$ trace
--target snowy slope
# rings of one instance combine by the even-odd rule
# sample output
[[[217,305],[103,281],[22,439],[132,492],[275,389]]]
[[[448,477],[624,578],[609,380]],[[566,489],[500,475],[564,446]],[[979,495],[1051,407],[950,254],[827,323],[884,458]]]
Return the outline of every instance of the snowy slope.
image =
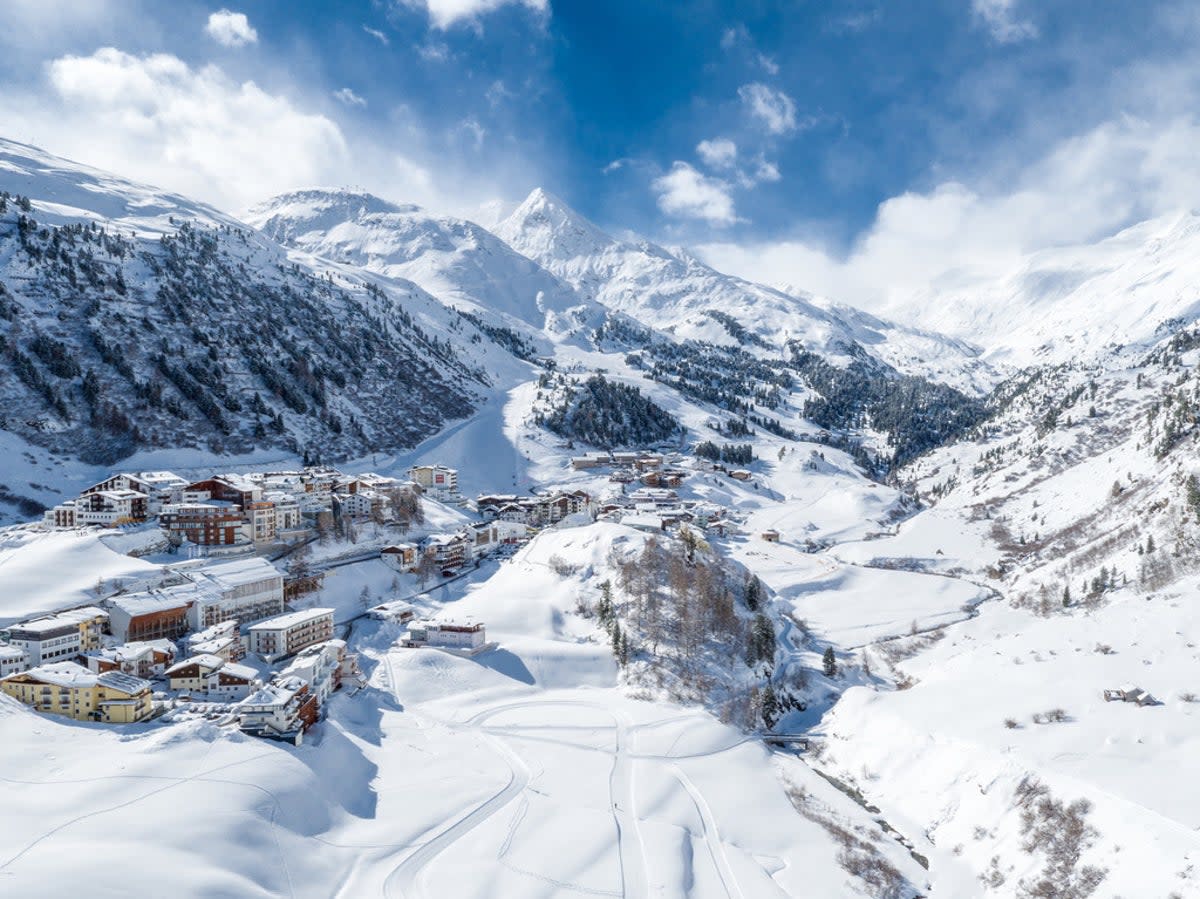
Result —
[[[895,317],[946,333],[986,348],[989,361],[1016,366],[1094,357],[1126,344],[1146,345],[1174,322],[1195,320],[1200,313],[1200,291],[1196,286],[1200,271],[1200,216],[1191,212],[1142,222],[1098,243],[1051,249],[1032,254],[1006,277],[960,289],[933,286],[887,311]]]
[[[970,390],[989,387],[997,375],[977,359],[978,351],[963,342],[900,327],[846,307],[816,302],[810,297],[796,296],[717,272],[683,249],[670,250],[643,240],[619,240],[609,236],[547,192],[537,188],[496,230],[496,235],[600,304],[681,338],[725,344],[742,344],[752,351],[780,354],[790,340],[833,359],[848,359],[856,345],[903,372],[922,375]],[[750,333],[746,337],[722,320],[726,317]]]
[[[267,448],[296,455],[318,446],[329,457],[408,447],[476,408],[490,384],[506,384],[526,375],[527,368],[479,328],[408,280],[365,272],[282,247],[259,232],[211,209],[8,141],[0,145],[0,228],[0,329],[8,349],[2,360],[3,426],[27,442],[106,463],[141,449],[203,446],[214,454],[244,454]]]
[[[447,304],[505,325],[522,324],[554,333],[572,330],[590,322],[594,325],[598,309],[578,298],[573,289],[475,223],[430,213],[414,205],[398,205],[358,191],[313,189],[285,194],[262,203],[247,214],[247,220],[279,243],[380,274],[411,280]]]

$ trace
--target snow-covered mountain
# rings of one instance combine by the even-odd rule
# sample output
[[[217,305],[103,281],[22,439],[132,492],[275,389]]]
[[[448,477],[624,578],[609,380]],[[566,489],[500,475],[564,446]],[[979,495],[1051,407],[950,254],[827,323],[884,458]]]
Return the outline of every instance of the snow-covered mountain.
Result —
[[[777,354],[793,343],[828,358],[844,361],[857,355],[856,347],[903,373],[923,376],[969,390],[987,389],[999,376],[979,359],[979,351],[966,342],[895,324],[844,306],[787,293],[716,271],[684,249],[669,249],[644,240],[620,240],[609,235],[545,190],[537,189],[495,229],[497,236],[572,286],[583,296],[682,339],[694,339],[720,344],[744,344],[751,350]]]
[[[474,222],[430,213],[414,205],[398,205],[360,191],[312,189],[284,194],[258,205],[247,214],[247,220],[277,242],[371,272],[411,280],[447,304],[497,324],[518,327],[524,333],[560,335],[598,322],[599,308],[580,299],[575,290]]]
[[[1142,222],[1096,243],[1043,250],[1028,257],[1006,277],[965,288],[932,287],[891,309],[888,314],[984,346],[989,360],[1015,367],[1083,358],[1096,359],[1120,346],[1146,347],[1165,331],[1200,317],[1200,215],[1190,212]]]
[[[483,331],[409,281],[354,270],[286,250],[248,226],[201,204],[60,159],[24,145],[0,141],[0,357],[3,427],[31,443],[98,461],[120,458],[140,448],[200,446],[217,455],[271,447],[330,458],[413,445],[476,407],[492,383],[510,377],[522,366]]]

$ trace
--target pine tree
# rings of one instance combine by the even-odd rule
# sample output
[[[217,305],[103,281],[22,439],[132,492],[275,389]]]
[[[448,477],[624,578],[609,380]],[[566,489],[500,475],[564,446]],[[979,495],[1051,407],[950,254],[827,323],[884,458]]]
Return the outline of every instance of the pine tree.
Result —
[[[619,622],[614,620],[611,633],[611,639],[614,656],[620,661],[622,641],[623,637]]]
[[[826,677],[833,677],[837,675],[837,666],[836,657],[832,646],[827,646],[823,655],[823,671]]]
[[[1145,552],[1148,554],[1153,553],[1155,549],[1155,544],[1153,536],[1149,535],[1147,538]]]
[[[1071,595],[1069,585],[1065,585],[1062,596],[1062,605],[1068,608],[1071,604]]]
[[[773,727],[780,715],[781,709],[777,696],[772,685],[768,682],[761,694],[761,715],[763,723],[768,729]]]
[[[759,580],[754,574],[748,575],[745,592],[745,606],[752,611],[758,611],[761,600],[761,584]]]

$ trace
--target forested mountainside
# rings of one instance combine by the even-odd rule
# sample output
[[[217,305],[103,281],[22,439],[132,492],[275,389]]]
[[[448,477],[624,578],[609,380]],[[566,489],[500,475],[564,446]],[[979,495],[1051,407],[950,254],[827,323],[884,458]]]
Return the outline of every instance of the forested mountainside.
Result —
[[[188,223],[156,238],[134,237],[95,223],[40,224],[29,198],[9,195],[0,209],[0,334],[4,427],[37,444],[96,461],[112,462],[142,447],[199,446],[219,455],[268,446],[328,459],[373,449],[409,446],[471,411],[489,377],[480,359],[469,363],[462,347],[492,341],[466,320],[446,319],[456,333],[438,332],[415,317],[399,292],[372,282],[322,277],[262,245],[252,232],[223,225],[209,228]]]

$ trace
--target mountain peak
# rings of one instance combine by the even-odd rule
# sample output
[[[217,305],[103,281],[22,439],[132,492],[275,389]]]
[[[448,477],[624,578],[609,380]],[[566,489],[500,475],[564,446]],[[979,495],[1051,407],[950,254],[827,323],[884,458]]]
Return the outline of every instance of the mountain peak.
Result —
[[[525,255],[535,259],[565,259],[597,254],[615,243],[614,239],[554,195],[539,186],[505,219],[496,227],[495,232],[499,237]]]

